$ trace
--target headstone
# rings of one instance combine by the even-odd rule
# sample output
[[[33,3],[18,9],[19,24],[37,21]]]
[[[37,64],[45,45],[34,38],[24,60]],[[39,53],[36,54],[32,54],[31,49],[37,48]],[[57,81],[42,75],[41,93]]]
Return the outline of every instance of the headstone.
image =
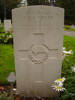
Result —
[[[4,26],[5,32],[11,32],[12,31],[12,27],[11,20],[4,20]]]
[[[75,25],[71,25],[71,28],[75,28]]]
[[[15,57],[16,74],[17,84],[17,86],[18,90],[21,94],[23,90],[24,92],[26,97],[38,96],[45,97],[55,96],[55,94],[51,86],[56,79],[61,77],[62,56],[62,47],[64,28],[64,10],[61,8],[49,6],[29,6],[27,7],[23,7],[14,9],[12,15],[13,20],[14,36]]]
[[[21,7],[25,6],[26,4],[27,6],[27,0],[22,0],[18,6]]]

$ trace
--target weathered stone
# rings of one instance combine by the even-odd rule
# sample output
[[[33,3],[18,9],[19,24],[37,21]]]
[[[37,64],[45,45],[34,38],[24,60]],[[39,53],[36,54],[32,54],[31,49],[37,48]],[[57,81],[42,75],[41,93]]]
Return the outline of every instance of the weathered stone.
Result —
[[[22,93],[23,90],[25,95],[25,96],[30,97],[35,96],[50,97],[54,95],[56,95],[51,87],[51,86],[56,79],[60,77],[61,77],[62,56],[62,46],[63,34],[64,28],[63,30],[64,24],[64,11],[62,8],[47,6],[30,6],[26,7],[23,7],[14,9],[13,12],[13,19],[14,37],[15,56],[16,75],[17,83],[17,87],[20,93]]]
[[[12,31],[12,27],[11,20],[4,20],[4,26],[5,32],[11,32]]]

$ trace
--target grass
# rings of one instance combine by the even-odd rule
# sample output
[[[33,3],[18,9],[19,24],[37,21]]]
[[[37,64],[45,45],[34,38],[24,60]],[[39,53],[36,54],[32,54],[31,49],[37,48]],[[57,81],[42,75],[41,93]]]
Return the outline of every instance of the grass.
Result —
[[[65,77],[66,79],[65,83],[64,84],[65,89],[66,87],[67,93],[66,91],[61,94],[60,99],[61,100],[75,100],[75,72],[72,71],[72,66],[74,66],[75,68],[75,37],[65,36],[64,37],[64,47],[66,47],[66,50],[73,50],[73,55],[68,56],[67,55],[63,61],[62,70],[62,77]]]
[[[70,25],[65,25],[64,30],[67,31],[75,31],[75,27],[71,27]]]
[[[7,84],[8,82],[7,83],[7,78],[10,72],[14,71],[14,61],[13,50],[13,46],[11,45],[0,44],[0,84]]]
[[[67,73],[69,69],[70,70],[72,65],[73,67],[75,64],[75,37],[65,36],[64,37],[64,47],[66,47],[66,50],[73,50],[73,55],[72,55],[65,57],[64,62],[63,60],[63,65],[62,70],[63,68],[62,73],[65,73],[61,75],[65,76],[69,76],[68,77],[71,75]]]
[[[0,33],[4,33],[4,31],[5,33],[4,28],[2,24],[0,27]]]
[[[75,37],[68,36],[64,36],[64,44],[63,42],[64,48],[65,46],[67,50],[73,49],[71,50],[75,51]]]

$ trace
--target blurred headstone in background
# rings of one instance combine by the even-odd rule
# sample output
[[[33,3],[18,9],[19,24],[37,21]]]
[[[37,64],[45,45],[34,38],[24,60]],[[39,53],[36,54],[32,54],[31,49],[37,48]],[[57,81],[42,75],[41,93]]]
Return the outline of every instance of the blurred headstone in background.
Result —
[[[12,20],[4,20],[4,26],[5,32],[13,32],[11,21]]]
[[[27,6],[27,0],[21,0],[20,4],[16,7],[19,7]]]
[[[75,28],[75,25],[71,25],[71,28]]]

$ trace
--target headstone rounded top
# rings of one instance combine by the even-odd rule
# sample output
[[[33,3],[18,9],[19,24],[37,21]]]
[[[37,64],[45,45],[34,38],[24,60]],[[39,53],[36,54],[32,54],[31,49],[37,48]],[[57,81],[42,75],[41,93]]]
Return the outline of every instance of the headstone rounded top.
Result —
[[[52,9],[56,10],[54,9],[64,10],[64,8],[57,7],[53,6],[43,5],[37,5],[33,6],[25,6],[13,9],[12,11],[16,11],[17,9],[17,11],[23,9],[32,9],[32,8],[35,10],[39,8],[40,10],[43,9]],[[36,9],[34,9],[34,8],[35,8]]]

